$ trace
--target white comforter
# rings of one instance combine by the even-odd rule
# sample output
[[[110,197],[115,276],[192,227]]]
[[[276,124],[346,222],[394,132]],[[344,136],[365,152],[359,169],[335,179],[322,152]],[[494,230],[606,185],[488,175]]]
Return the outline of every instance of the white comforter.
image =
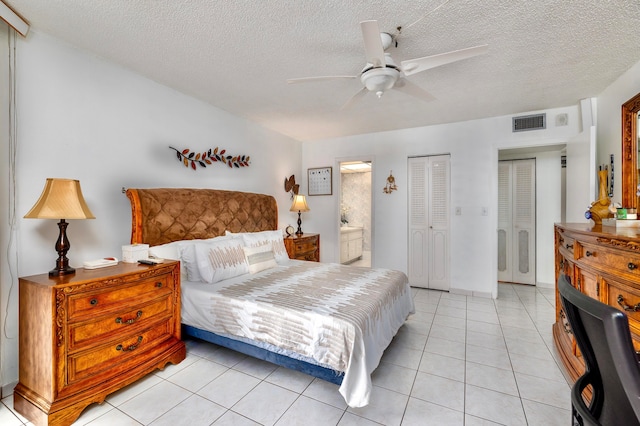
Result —
[[[378,365],[384,351],[409,314],[415,311],[406,274],[397,271],[354,267],[337,264],[293,261],[253,275],[248,274],[213,284],[182,282],[182,323],[219,334],[238,337],[282,348],[287,354],[304,359],[311,359],[316,363],[345,373],[340,392],[350,407],[361,407],[368,404],[371,387],[371,374]]]

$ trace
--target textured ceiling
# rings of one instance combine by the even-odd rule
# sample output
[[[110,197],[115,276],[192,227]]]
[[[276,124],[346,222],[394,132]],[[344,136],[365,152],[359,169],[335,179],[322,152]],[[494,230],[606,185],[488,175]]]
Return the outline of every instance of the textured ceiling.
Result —
[[[636,0],[376,0],[364,1],[334,0],[237,0],[4,0],[31,24],[32,30],[48,34],[220,108],[302,141],[482,118],[577,104],[580,99],[595,96],[640,59],[640,2]],[[332,75],[357,75],[366,63],[359,21],[377,19],[381,30],[396,34],[399,26],[398,45],[388,50],[396,62],[488,43],[489,53],[406,77],[438,98],[428,104],[397,91],[388,92],[380,99],[370,93],[348,110],[340,109],[361,87],[359,79],[287,85],[287,78]]]

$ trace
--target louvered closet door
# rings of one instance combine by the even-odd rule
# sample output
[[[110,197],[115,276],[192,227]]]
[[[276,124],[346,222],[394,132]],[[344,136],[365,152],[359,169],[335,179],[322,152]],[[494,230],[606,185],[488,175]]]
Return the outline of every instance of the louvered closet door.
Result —
[[[535,284],[535,159],[499,162],[499,215],[498,238],[498,280],[526,284]]]
[[[512,161],[499,161],[498,180],[499,189],[498,212],[498,281],[512,282],[512,231],[513,227],[512,216],[512,181],[511,177],[512,171]]]
[[[410,285],[418,287],[449,290],[450,280],[449,262],[450,208],[450,165],[449,156],[409,158],[409,257],[408,268]]]

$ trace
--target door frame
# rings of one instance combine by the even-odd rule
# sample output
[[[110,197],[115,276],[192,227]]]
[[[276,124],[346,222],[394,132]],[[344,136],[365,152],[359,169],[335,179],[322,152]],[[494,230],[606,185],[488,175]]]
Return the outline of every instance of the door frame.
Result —
[[[338,196],[334,214],[336,227],[337,255],[336,262],[340,264],[340,244],[341,238],[340,225],[341,211],[342,189],[342,178],[340,170],[340,166],[342,162],[365,161],[371,163],[371,185],[370,194],[371,208],[370,215],[371,219],[370,224],[370,241],[371,267],[375,267],[376,263],[375,258],[375,206],[374,187],[376,180],[376,176],[375,155],[358,155],[356,156],[336,157],[334,167],[337,172],[338,180],[337,188],[335,192]]]
[[[510,163],[509,191],[510,189],[509,205],[511,218],[509,222],[510,228],[505,242],[506,246],[506,251],[507,267],[510,272],[509,280],[503,280],[507,277],[500,277],[500,271],[497,269],[498,279],[499,282],[505,282],[535,286],[537,282],[537,264],[538,260],[537,251],[537,233],[538,221],[537,206],[538,202],[537,191],[537,157],[522,156],[522,158],[504,159],[499,159],[498,164],[498,179],[500,175],[500,164]],[[514,192],[517,188],[514,184],[514,169],[517,162],[530,162],[533,166],[533,203],[532,210],[533,214],[532,231],[529,236],[531,242],[529,260],[532,260],[529,266],[532,270],[532,278],[533,282],[524,282],[517,277],[519,274],[516,267],[516,259],[520,258],[516,251],[516,226],[514,222],[514,216],[513,212],[516,199]],[[499,221],[500,217],[499,206],[497,210],[498,227],[498,231],[502,228]],[[500,187],[498,184],[498,205],[500,202]]]

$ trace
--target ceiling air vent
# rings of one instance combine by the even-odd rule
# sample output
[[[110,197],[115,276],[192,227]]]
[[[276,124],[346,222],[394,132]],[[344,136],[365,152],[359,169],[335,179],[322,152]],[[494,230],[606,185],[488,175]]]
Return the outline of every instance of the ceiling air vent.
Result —
[[[542,114],[530,115],[526,116],[514,117],[512,119],[512,132],[516,132],[533,130],[546,129],[546,113]]]

